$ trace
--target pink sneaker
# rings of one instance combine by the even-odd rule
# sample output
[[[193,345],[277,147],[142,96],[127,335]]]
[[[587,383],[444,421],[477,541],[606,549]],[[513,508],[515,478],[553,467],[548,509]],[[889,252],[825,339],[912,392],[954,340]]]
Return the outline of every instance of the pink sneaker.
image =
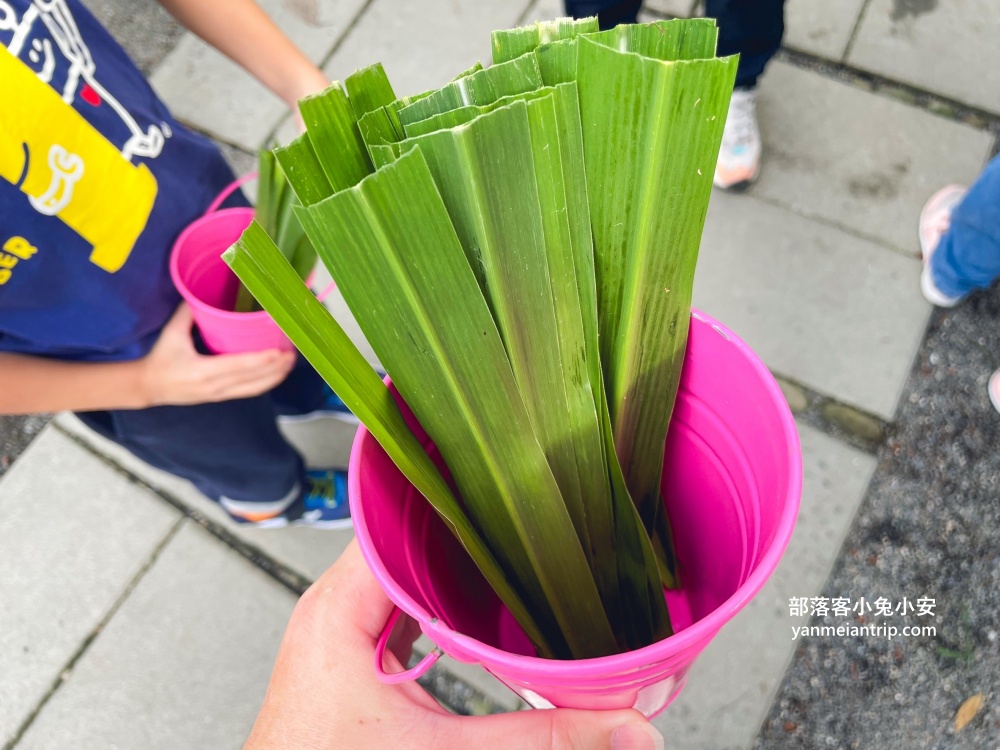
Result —
[[[988,384],[988,393],[991,401],[995,409],[1000,413],[1000,370],[996,370],[991,377]]]
[[[954,208],[962,199],[967,191],[966,187],[959,185],[949,185],[939,190],[927,201],[920,214],[918,231],[923,263],[923,269],[921,277],[921,290],[925,298],[934,306],[952,308],[961,301],[964,296],[952,297],[941,292],[934,282],[930,268],[930,260],[942,237],[950,226],[950,217]]]

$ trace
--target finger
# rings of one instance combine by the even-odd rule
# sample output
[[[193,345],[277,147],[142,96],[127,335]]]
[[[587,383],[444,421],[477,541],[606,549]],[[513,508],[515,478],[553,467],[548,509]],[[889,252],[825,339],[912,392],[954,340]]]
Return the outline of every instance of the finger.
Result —
[[[210,377],[204,381],[205,387],[209,390],[212,397],[218,400],[223,400],[250,395],[258,395],[272,389],[288,377],[292,365],[279,361],[247,372],[243,371]]]
[[[243,374],[251,374],[259,372],[263,369],[271,367],[290,369],[294,364],[296,357],[295,352],[287,352],[275,349],[257,352],[234,354],[202,355],[199,364],[201,376],[207,380],[219,380]]]
[[[246,381],[220,389],[215,390],[210,397],[214,402],[254,398],[272,390],[285,378],[284,374],[264,378]]]
[[[638,712],[633,710],[605,711],[581,711],[565,709],[527,711],[484,717],[449,717],[444,723],[446,735],[439,746],[448,750],[473,747],[510,747],[511,738],[517,738],[518,750],[664,750],[663,736]]]

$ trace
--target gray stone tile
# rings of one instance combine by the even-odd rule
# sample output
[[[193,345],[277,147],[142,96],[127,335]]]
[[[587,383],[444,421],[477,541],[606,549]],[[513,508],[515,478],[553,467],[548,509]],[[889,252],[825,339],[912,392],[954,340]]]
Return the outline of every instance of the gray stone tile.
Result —
[[[763,589],[714,639],[691,669],[688,683],[676,701],[654,722],[675,747],[687,750],[743,750],[750,747],[793,654],[792,626],[805,624],[807,620],[789,617],[789,597],[814,596],[820,593],[875,468],[875,460],[800,423],[804,470],[802,505],[793,537],[779,566]]]
[[[699,261],[694,297],[695,305],[728,325],[752,347],[772,370],[836,398],[891,420],[931,310],[918,291],[919,261],[750,197],[717,192],[713,195]]]
[[[562,0],[535,0],[519,21],[519,25],[527,25],[539,21],[550,20],[566,16],[565,6]]]
[[[183,37],[185,31],[159,3],[152,0],[86,0],[85,5],[91,12],[110,32],[123,47],[142,72],[147,76],[155,68]]]
[[[784,45],[802,51],[839,61],[845,52],[852,33],[865,0],[839,0],[833,3],[826,0],[787,0],[785,7],[785,30]]]
[[[974,106],[1000,114],[1000,22],[1000,13],[994,0],[965,0],[961,2],[938,2],[934,0],[872,0],[866,12],[848,60],[852,64]]]
[[[147,493],[50,426],[37,438],[0,483],[0,677],[0,745],[5,745],[37,706],[84,641],[100,623],[180,517],[157,497]]]
[[[331,78],[341,80],[357,69],[378,61],[382,62],[398,96],[409,95],[440,86],[478,60],[488,64],[490,58],[490,31],[514,26],[529,4],[527,0],[485,3],[477,0],[427,0],[418,4],[407,0],[375,0],[324,69]]]
[[[902,103],[778,62],[772,64],[760,84],[759,118],[764,142],[763,165],[759,181],[751,189],[751,194],[773,201],[806,215],[839,224],[848,231],[873,238],[909,254],[917,252],[916,227],[920,209],[928,197],[940,187],[951,182],[968,183],[979,174],[991,146],[991,135]]]
[[[285,104],[238,66],[192,34],[186,34],[153,73],[151,83],[175,115],[184,122],[249,151],[258,149],[288,111]],[[262,0],[260,4],[309,58],[317,63],[322,62],[364,4],[364,0],[346,0],[337,6],[336,17],[331,24],[319,27],[303,20],[280,0]]]
[[[18,745],[19,750],[135,748],[173,750],[180,748],[241,748],[262,701],[280,640],[297,597],[193,524],[186,523],[77,664],[68,680],[53,696]]]
[[[352,531],[333,531],[299,527],[276,529],[258,529],[236,526],[221,507],[204,496],[190,483],[148,465],[124,449],[91,431],[71,414],[63,413],[56,418],[58,425],[89,443],[112,460],[157,490],[170,496],[182,504],[223,525],[242,540],[309,580],[315,579],[335,561],[353,537]],[[328,446],[332,463],[346,465],[349,444],[354,428],[332,420],[323,420],[322,424],[303,426],[291,431],[307,437],[311,433],[315,442],[307,447],[306,453],[312,453],[314,460]],[[339,455],[332,454],[339,446]]]
[[[699,9],[697,0],[646,0],[643,5],[644,9],[663,15],[684,18],[694,16]]]

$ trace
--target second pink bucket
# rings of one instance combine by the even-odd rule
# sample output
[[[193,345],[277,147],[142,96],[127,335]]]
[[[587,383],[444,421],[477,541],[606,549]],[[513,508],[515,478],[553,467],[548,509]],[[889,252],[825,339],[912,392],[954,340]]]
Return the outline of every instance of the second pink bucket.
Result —
[[[249,174],[228,185],[211,204],[204,215],[185,228],[175,242],[170,259],[170,273],[175,286],[190,307],[202,338],[207,348],[216,354],[260,351],[271,349],[290,351],[295,347],[266,311],[239,313],[233,311],[241,282],[220,256],[238,239],[254,219],[254,208],[218,208],[242,184],[255,178],[257,174]],[[321,300],[332,289],[332,285],[320,296]]]
[[[793,418],[778,386],[765,366],[741,340],[714,320],[694,310],[680,389],[666,446],[662,489],[674,533],[683,589],[665,594],[676,634],[648,647],[618,655],[578,661],[545,660],[532,655],[531,643],[442,522],[364,427],[359,430],[351,457],[349,477],[351,512],[362,553],[385,592],[397,607],[379,643],[375,668],[384,682],[417,678],[443,653],[462,662],[480,664],[532,706],[595,709],[634,708],[651,717],[666,707],[684,685],[690,665],[718,631],[757,593],[775,569],[792,535],[801,493],[801,453]],[[382,670],[382,652],[400,610],[412,616],[438,648],[410,671],[389,675]],[[401,402],[410,425],[433,457],[439,460],[432,443]]]

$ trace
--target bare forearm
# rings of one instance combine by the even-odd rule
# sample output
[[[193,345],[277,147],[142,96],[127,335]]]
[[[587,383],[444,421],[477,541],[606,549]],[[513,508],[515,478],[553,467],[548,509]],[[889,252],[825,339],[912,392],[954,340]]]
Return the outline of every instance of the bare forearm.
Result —
[[[293,108],[298,99],[323,89],[327,82],[321,71],[300,51],[253,0],[160,0],[161,4],[183,25],[244,68]]]
[[[67,410],[87,411],[92,410],[142,408],[148,404],[143,392],[140,362],[86,363],[68,362],[28,356],[0,354],[0,414],[21,414]]]

